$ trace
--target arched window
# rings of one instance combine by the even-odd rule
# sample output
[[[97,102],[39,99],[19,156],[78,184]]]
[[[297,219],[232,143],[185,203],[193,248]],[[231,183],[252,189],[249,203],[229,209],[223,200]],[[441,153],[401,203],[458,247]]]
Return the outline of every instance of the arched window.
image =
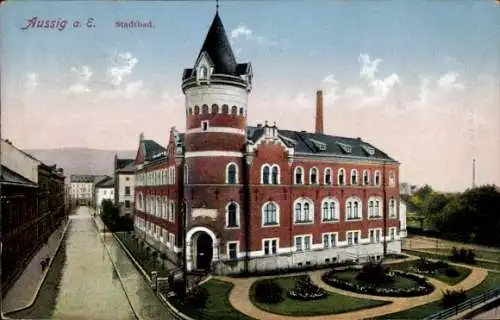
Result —
[[[391,187],[395,185],[395,174],[394,172],[390,172],[389,175],[389,186],[391,186]]]
[[[393,218],[396,217],[396,203],[395,199],[392,199],[392,197],[389,201],[389,217]]]
[[[218,113],[219,112],[219,108],[217,104],[213,104],[211,108],[212,110],[212,114],[214,114],[214,115]]]
[[[229,163],[226,168],[226,183],[231,184],[236,184],[238,183],[237,168],[236,164],[232,163]]]
[[[244,116],[244,109],[242,106],[239,110],[239,114],[240,116]]]
[[[375,171],[375,173],[374,182],[376,186],[380,186],[381,183],[380,178],[380,171],[376,170],[378,171]]]
[[[239,227],[239,214],[238,205],[234,202],[232,202],[227,205],[226,210],[226,227],[229,228],[235,228]]]
[[[229,108],[227,104],[223,104],[225,105],[222,105],[222,113],[224,114],[228,114],[229,112]]]
[[[332,173],[331,168],[326,168],[324,172],[324,184],[327,185],[331,185],[332,183]]]
[[[236,106],[232,106],[231,111],[231,115],[237,115],[238,109]]]
[[[351,185],[357,185],[358,183],[358,173],[356,169],[352,169],[351,172]]]
[[[339,202],[333,198],[327,198],[323,200],[322,207],[322,222],[331,222],[338,221],[338,207],[337,203]]]
[[[204,104],[203,106],[202,104],[202,114],[206,115],[207,113],[208,115],[209,111],[208,105]]]
[[[197,115],[200,113],[200,109],[198,105],[195,105],[194,110],[194,114]]]
[[[200,67],[199,70],[200,73],[199,76],[200,79],[206,79],[207,77],[207,68],[205,67]]]
[[[280,172],[279,167],[278,165],[274,165],[272,166],[271,179],[271,183],[274,184],[279,184],[280,182]]]
[[[261,184],[270,184],[270,166],[266,164],[261,167]]]
[[[295,201],[295,206],[294,204],[295,209],[294,222],[296,224],[303,224],[312,223],[314,215],[313,211],[314,207],[313,203],[310,199],[304,198],[300,198]]]
[[[339,185],[343,186],[345,183],[345,170],[342,168],[338,170],[338,185]]]
[[[310,184],[318,184],[318,169],[316,168],[311,168],[310,171]]]
[[[368,170],[364,170],[363,173],[363,185],[369,185],[369,172]]]
[[[188,110],[188,114],[191,115],[193,114],[193,110],[192,107],[189,107]]]
[[[265,204],[264,203],[262,215],[263,223],[262,221],[263,226],[275,226],[279,225],[279,209],[278,205],[274,202],[269,202]]]
[[[294,181],[295,179],[295,184],[302,184],[304,183],[303,174],[304,176],[304,171],[302,167],[296,167],[295,170],[295,176]]]
[[[353,197],[351,197],[346,200],[346,220],[357,220],[362,218],[362,211],[361,202],[359,198]]]

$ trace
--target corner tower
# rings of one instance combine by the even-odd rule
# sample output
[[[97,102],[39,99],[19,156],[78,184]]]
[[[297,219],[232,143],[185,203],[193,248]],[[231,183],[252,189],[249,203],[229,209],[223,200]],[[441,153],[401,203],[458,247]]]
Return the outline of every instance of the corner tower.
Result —
[[[237,63],[222,22],[217,11],[193,67],[184,70],[182,80],[182,89],[185,96],[186,119],[184,177],[184,192],[188,213],[186,230],[187,262],[188,269],[203,269],[227,254],[225,243],[229,241],[241,241],[240,249],[244,250],[243,239],[243,197],[242,199],[244,163],[243,155],[245,151],[247,119],[248,97],[252,87],[252,69],[250,63]]]

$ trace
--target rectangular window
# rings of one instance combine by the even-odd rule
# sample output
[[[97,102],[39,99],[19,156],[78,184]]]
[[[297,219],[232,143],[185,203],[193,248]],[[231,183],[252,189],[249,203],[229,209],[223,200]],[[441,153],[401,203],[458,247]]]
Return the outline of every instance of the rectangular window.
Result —
[[[228,245],[228,257],[230,260],[234,260],[237,259],[237,248],[238,244],[235,242],[230,242]]]
[[[296,251],[303,251],[302,241],[302,237],[296,237],[295,240],[295,245]]]
[[[359,244],[360,232],[358,231],[348,231],[347,234],[347,239],[348,245],[355,245]]]
[[[175,246],[175,235],[173,234],[169,234],[169,241],[172,246]]]
[[[370,239],[370,243],[374,243],[375,241],[375,230],[370,230],[369,235],[370,233],[369,237]]]
[[[277,253],[277,239],[270,239],[268,240],[264,240],[264,255],[276,255]]]
[[[125,200],[125,208],[130,208],[130,201],[129,200]]]
[[[307,235],[303,236],[296,236],[295,239],[295,245],[296,251],[307,251],[311,250],[312,243],[312,239],[310,235]]]
[[[128,196],[130,195],[130,188],[131,187],[127,186],[125,188],[125,195]]]
[[[379,229],[380,230],[376,230],[376,235],[375,240],[378,244],[381,240],[381,233],[383,232]]]
[[[337,234],[335,233],[326,233],[328,234],[323,234],[323,243],[324,249],[337,247],[336,246],[337,240]]]
[[[396,228],[390,228],[390,239],[393,240],[395,239]]]

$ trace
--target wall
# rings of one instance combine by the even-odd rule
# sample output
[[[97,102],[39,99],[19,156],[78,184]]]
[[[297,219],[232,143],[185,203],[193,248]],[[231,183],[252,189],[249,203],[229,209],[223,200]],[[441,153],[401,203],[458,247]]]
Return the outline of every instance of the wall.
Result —
[[[22,176],[27,179],[35,183],[38,183],[38,166],[40,162],[30,157],[12,145],[1,139],[1,164],[11,170]]]
[[[120,208],[120,215],[128,214],[132,214],[134,210],[134,197],[135,173],[118,173],[118,199],[119,203],[118,204]],[[130,201],[130,207],[125,209],[125,201]],[[125,194],[126,187],[130,187],[130,194],[128,195]]]

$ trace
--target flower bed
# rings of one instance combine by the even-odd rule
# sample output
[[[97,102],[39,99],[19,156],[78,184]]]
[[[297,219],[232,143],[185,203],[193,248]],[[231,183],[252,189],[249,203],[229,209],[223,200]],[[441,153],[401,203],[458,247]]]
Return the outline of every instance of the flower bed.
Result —
[[[376,284],[362,283],[353,283],[336,277],[335,274],[339,270],[332,270],[327,272],[322,276],[322,280],[326,283],[334,287],[350,291],[366,294],[384,296],[409,297],[425,295],[430,293],[434,290],[434,286],[431,284],[423,277],[397,270],[390,273],[392,277],[402,277],[410,279],[416,282],[416,286],[411,288],[382,288]],[[359,271],[359,269],[351,268],[346,271]]]
[[[301,276],[296,283],[294,288],[289,290],[287,293],[288,297],[298,300],[316,300],[321,299],[326,297],[327,295],[326,291],[314,284],[313,284],[309,275]]]

